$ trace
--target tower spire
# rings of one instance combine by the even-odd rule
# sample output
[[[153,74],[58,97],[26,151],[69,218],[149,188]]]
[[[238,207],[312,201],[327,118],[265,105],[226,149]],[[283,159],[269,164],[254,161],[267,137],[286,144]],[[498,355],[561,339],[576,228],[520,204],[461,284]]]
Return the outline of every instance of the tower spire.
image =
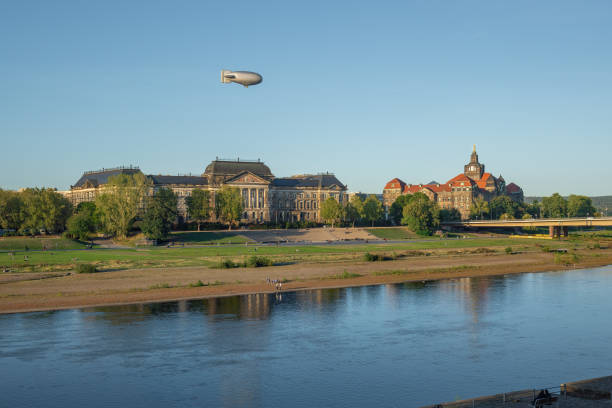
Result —
[[[474,143],[473,148],[473,152],[475,153],[476,152],[476,148]]]

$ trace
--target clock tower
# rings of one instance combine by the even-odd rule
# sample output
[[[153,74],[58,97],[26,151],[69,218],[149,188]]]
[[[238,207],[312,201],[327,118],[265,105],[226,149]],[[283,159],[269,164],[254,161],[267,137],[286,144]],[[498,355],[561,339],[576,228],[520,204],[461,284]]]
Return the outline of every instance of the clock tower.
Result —
[[[480,180],[485,170],[485,165],[478,162],[478,155],[476,151],[475,145],[474,144],[473,151],[471,154],[470,161],[468,164],[464,166],[464,174],[468,177],[474,180]]]

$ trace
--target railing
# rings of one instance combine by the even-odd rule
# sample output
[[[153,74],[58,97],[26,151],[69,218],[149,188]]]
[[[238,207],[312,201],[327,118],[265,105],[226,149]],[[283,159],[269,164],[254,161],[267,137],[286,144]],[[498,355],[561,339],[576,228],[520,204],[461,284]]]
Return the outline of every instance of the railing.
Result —
[[[130,165],[131,166],[121,166],[110,168],[103,168],[98,170],[86,171],[83,174],[85,175],[98,173],[106,171],[125,170],[127,169],[132,170],[140,170],[138,166],[134,166]]]
[[[477,220],[455,221],[450,221],[442,222],[442,224],[449,225],[477,225],[498,224],[502,223],[515,224],[517,223],[522,224],[528,224],[536,222],[550,222],[565,223],[575,221],[582,221],[586,222],[595,221],[608,221],[612,220],[612,217],[569,217],[567,218],[537,218],[523,219],[501,220]]]
[[[263,163],[259,157],[257,160],[251,160],[236,158],[222,158],[216,157],[215,161],[234,162],[242,162],[259,163]]]
[[[549,387],[538,389],[533,389],[517,391],[452,402],[440,403],[421,408],[511,408],[516,406],[527,407],[543,407],[544,404],[539,404],[535,401],[541,390],[548,390],[552,400],[552,405],[546,402],[546,405],[553,407],[564,407],[563,403],[567,398],[567,386],[563,384],[560,386]]]

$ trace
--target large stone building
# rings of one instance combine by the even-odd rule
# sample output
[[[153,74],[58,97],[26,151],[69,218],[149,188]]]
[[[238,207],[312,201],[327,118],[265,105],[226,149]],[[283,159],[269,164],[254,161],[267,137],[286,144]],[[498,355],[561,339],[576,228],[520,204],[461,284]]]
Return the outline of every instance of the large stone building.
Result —
[[[152,194],[161,187],[173,189],[178,198],[178,212],[183,221],[188,221],[186,199],[194,189],[210,190],[214,204],[215,192],[225,185],[238,188],[242,197],[243,211],[241,222],[251,223],[299,221],[321,221],[320,208],[323,201],[331,196],[344,205],[348,200],[347,189],[334,175],[329,173],[312,175],[308,174],[281,178],[276,178],[262,161],[221,160],[217,159],[208,165],[201,176],[146,175],[152,185]],[[93,201],[108,181],[109,177],[120,174],[133,174],[141,172],[139,168],[128,167],[86,172],[68,191],[61,192],[76,205],[84,201]]]
[[[479,162],[478,155],[474,146],[469,163],[464,166],[464,171],[443,184],[432,182],[425,184],[407,184],[398,178],[394,178],[386,184],[383,190],[383,203],[387,211],[396,199],[401,195],[420,192],[426,195],[443,209],[456,208],[461,214],[462,218],[469,218],[470,208],[474,201],[481,199],[487,202],[500,195],[507,195],[516,201],[523,202],[523,190],[514,183],[506,184],[502,176],[496,177],[485,171],[485,165]]]

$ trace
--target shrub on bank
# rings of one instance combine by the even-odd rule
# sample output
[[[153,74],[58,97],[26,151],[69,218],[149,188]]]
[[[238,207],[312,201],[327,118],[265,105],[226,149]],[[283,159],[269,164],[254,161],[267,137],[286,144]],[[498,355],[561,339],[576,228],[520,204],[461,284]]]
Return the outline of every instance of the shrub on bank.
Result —
[[[241,266],[243,266],[239,263],[237,263],[233,261],[230,259],[224,259],[218,264],[218,268],[222,269],[226,269],[237,268]]]
[[[98,272],[96,266],[92,264],[84,263],[80,263],[82,264],[77,264],[76,269],[76,273],[93,273]]]
[[[364,255],[364,260],[369,262],[382,261],[384,257],[378,254],[372,254],[368,252],[367,251]]]
[[[251,267],[259,267],[272,266],[273,264],[272,260],[269,258],[261,256],[252,256],[247,259],[246,266]]]
[[[579,260],[579,256],[574,253],[555,253],[554,258],[555,264],[569,265],[576,264]]]

